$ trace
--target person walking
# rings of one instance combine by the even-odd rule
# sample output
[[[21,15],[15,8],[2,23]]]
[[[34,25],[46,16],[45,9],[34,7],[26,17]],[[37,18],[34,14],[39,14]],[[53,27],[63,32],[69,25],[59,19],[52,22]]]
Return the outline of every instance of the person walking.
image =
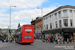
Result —
[[[4,42],[4,36],[2,39],[2,42]]]
[[[62,38],[63,44],[65,44],[65,42],[64,37]]]
[[[48,42],[50,42],[50,38],[48,36]]]
[[[67,42],[69,45],[69,39],[67,37]]]
[[[12,36],[10,39],[10,42],[12,42]]]
[[[47,36],[45,40],[46,40],[47,43],[48,41],[48,37]]]
[[[55,36],[55,40],[56,44],[58,44],[58,40],[57,42],[58,38],[59,37]]]
[[[53,43],[53,37],[51,35],[50,39],[50,43]]]

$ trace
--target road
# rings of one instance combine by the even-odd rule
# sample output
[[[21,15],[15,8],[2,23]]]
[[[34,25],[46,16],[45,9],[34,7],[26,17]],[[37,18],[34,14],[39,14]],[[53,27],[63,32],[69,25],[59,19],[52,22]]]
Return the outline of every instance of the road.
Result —
[[[36,41],[32,44],[23,44],[11,43],[13,44],[5,47],[0,48],[0,50],[66,50],[65,46],[64,47],[62,46],[57,44],[51,43],[47,43],[39,41]],[[72,49],[67,49],[67,50],[75,50],[74,48]],[[69,46],[69,48],[70,48],[70,47]]]

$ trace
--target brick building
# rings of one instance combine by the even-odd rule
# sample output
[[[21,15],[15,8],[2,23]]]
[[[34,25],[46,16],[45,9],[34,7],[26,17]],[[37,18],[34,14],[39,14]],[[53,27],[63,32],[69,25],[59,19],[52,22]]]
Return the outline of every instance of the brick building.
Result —
[[[42,37],[42,26],[43,22],[42,21],[42,17],[37,17],[36,19],[31,21],[31,24],[34,25],[35,35],[36,39],[37,37],[38,39]]]

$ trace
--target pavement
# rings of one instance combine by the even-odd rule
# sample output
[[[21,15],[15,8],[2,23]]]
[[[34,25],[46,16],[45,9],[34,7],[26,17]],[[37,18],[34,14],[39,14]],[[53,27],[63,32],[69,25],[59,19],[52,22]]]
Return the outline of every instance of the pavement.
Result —
[[[0,48],[2,48],[10,46],[14,44],[12,41],[12,43],[8,42],[4,42],[0,41]]]
[[[0,48],[3,48],[11,46],[15,44],[15,42],[9,43],[11,42],[4,42],[4,44],[1,40],[0,43]],[[52,45],[53,44],[55,46],[74,46],[75,49],[75,42],[74,42],[67,44],[68,43],[63,44],[59,45],[61,44],[56,44],[55,42],[53,43],[48,43],[46,44],[51,44]],[[45,43],[47,42],[42,42],[42,40],[37,39],[33,41],[38,42],[40,42],[44,44]]]
[[[63,44],[56,44],[55,42],[52,44],[63,46],[74,46],[75,48],[75,42],[72,42],[68,44],[67,43]],[[42,42],[42,40],[37,39],[34,41],[41,42]],[[46,43],[45,41],[44,43]]]

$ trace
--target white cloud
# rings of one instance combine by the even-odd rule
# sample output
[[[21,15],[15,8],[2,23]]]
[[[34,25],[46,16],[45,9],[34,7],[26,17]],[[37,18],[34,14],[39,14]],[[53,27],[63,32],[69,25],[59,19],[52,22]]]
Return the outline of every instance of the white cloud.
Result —
[[[8,26],[4,26],[3,28],[8,28]]]
[[[41,16],[41,10],[39,9],[33,9],[29,10],[25,10],[17,11],[12,13],[12,19],[13,17],[12,21],[23,20],[27,21],[31,21],[31,20],[36,18],[37,16]],[[56,8],[56,6],[51,6],[53,7],[46,8],[42,8],[43,10],[43,15],[47,14],[48,13]],[[18,14],[18,12],[19,12],[19,13]]]
[[[17,16],[13,18],[16,20],[18,20],[21,19]]]
[[[0,18],[0,21],[8,21],[8,18]]]
[[[9,8],[9,6],[17,6],[17,8],[33,8],[39,6],[41,6],[41,3],[45,2],[47,0],[36,0],[38,1],[34,0],[0,0],[0,7],[7,8]]]
[[[17,29],[18,27],[18,23],[11,23],[11,28],[13,29]],[[24,24],[28,24],[24,22],[21,22],[20,25],[22,26]]]
[[[41,16],[41,10],[39,9],[33,9],[29,10],[22,10],[14,12],[11,14],[11,20],[14,21],[20,21],[22,20],[27,21],[31,21],[31,20],[36,18],[37,16]],[[56,6],[51,6],[53,7],[46,8],[42,8],[43,10],[43,15],[47,14],[48,13],[56,8]],[[11,26],[12,24],[12,28],[17,28],[18,24],[19,23],[12,23]],[[9,19],[5,18],[1,18],[0,22],[1,21],[5,20],[9,21]],[[27,24],[25,21],[23,24]],[[3,25],[8,25],[6,23]],[[21,23],[22,23],[23,22],[21,22]],[[8,24],[9,24],[9,23],[8,22]]]
[[[37,7],[41,6],[43,2],[45,2],[46,0],[38,0],[36,1],[36,0],[5,0],[4,2],[3,0],[0,0],[0,2],[1,3],[0,6],[1,8],[3,8],[3,9],[0,9],[0,28],[3,28],[3,26],[9,26],[9,19],[10,19],[10,14],[8,14],[6,13],[5,15],[3,12],[6,12],[7,9],[6,8],[8,8],[9,11],[10,11],[10,4],[11,6],[18,6],[16,8],[14,8],[15,9],[17,10],[18,9],[18,11],[14,11],[13,9],[11,14],[11,21],[22,21],[23,20],[23,22],[20,22],[21,25],[23,25],[23,24],[28,24],[27,22],[30,21],[31,22],[32,19],[35,19],[37,16],[41,16],[41,10],[40,9],[37,9]],[[56,6],[51,6],[46,8],[42,8],[43,9],[43,15],[44,15],[55,9],[56,8]],[[15,23],[14,22],[11,22],[11,28],[15,29],[14,28],[17,28],[19,22],[15,22]],[[1,18],[1,17],[5,16],[9,18]],[[2,21],[8,21],[8,22],[2,22]],[[24,21],[26,21],[25,23]],[[14,3],[14,4],[13,4]],[[12,7],[13,8],[13,7]]]

